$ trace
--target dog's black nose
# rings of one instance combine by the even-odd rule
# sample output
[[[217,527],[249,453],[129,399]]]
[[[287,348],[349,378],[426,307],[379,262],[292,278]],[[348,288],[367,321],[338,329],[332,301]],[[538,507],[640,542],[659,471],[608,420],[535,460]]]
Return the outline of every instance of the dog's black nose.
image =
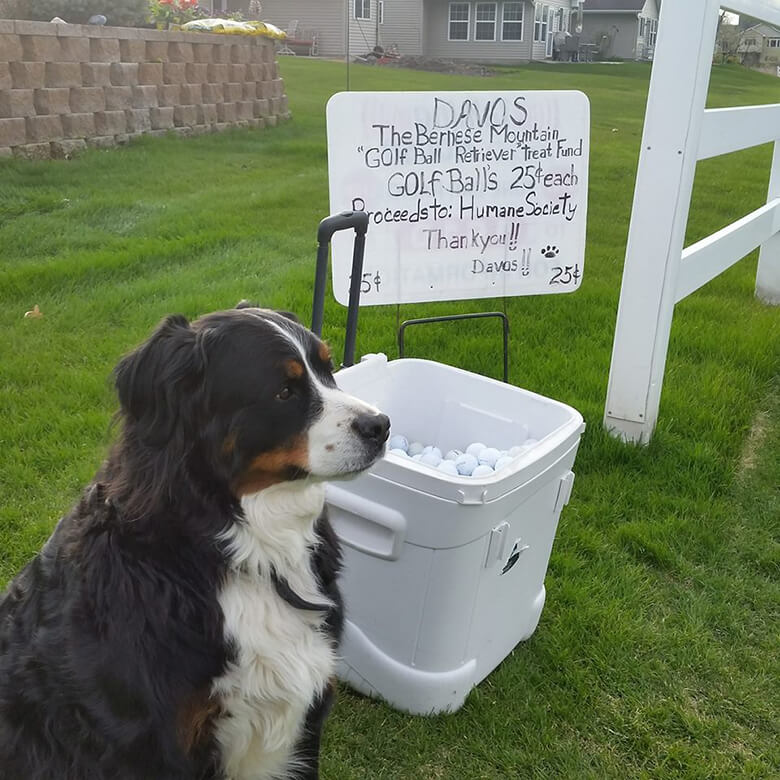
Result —
[[[381,414],[361,414],[353,420],[352,427],[362,437],[378,444],[384,443],[388,438],[390,426],[390,421],[387,415]]]

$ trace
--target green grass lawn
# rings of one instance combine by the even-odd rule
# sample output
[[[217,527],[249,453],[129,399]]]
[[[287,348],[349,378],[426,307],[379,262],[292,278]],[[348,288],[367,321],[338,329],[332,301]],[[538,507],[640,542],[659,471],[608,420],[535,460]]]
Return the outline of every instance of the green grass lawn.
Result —
[[[427,719],[408,717],[343,689],[325,735],[323,776],[332,780],[470,780],[478,778],[779,777],[778,658],[780,471],[780,315],[753,299],[756,253],[677,305],[658,429],[648,448],[625,447],[602,433],[601,420],[650,67],[627,65],[507,68],[489,80],[352,66],[352,89],[581,89],[591,99],[592,123],[588,240],[582,289],[571,295],[401,307],[400,317],[505,308],[512,322],[511,381],[580,409],[589,425],[577,458],[574,496],[562,516],[547,578],[548,599],[538,630],[479,687],[458,714]],[[166,312],[197,314],[234,305],[242,296],[310,316],[317,222],[328,213],[324,105],[330,94],[344,88],[344,65],[291,59],[281,62],[294,120],[275,129],[195,138],[144,139],[124,149],[90,152],[71,162],[0,161],[0,578],[4,583],[30,558],[93,474],[106,449],[115,401],[108,377],[119,356],[143,339]],[[688,232],[689,244],[765,203],[771,149],[766,146],[699,164]],[[440,326],[410,331],[407,351],[499,377],[501,342],[489,322],[466,330]],[[713,70],[710,106],[780,102],[780,80],[731,67]],[[396,306],[362,310],[357,350],[395,353]],[[342,344],[345,310],[330,300],[324,334],[337,349]],[[22,319],[38,303],[44,319]]]

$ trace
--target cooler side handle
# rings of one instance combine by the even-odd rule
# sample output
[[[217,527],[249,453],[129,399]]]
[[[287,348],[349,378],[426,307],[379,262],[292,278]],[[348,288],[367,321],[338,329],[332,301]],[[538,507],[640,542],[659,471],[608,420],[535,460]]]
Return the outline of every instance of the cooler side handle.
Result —
[[[356,550],[384,560],[398,560],[406,537],[407,522],[405,518],[400,512],[378,503],[354,494],[329,483],[326,487],[326,500],[330,509],[330,520],[337,535],[344,544]]]

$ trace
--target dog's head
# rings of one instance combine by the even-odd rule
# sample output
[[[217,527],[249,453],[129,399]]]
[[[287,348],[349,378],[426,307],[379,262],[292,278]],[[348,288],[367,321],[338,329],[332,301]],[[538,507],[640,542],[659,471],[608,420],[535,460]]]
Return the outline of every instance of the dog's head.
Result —
[[[323,480],[350,475],[368,468],[382,455],[389,428],[389,419],[376,409],[336,388],[329,348],[291,314],[239,304],[239,308],[209,314],[191,323],[181,316],[166,317],[149,340],[120,362],[116,370],[116,383],[126,430],[147,448],[184,450],[212,472],[201,477],[224,479],[236,496],[255,492],[276,483],[309,476]]]

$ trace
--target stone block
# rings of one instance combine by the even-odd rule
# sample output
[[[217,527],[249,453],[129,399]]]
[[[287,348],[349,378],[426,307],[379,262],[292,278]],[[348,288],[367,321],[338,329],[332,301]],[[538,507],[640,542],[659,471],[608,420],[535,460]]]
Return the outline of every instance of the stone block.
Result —
[[[52,158],[59,159],[70,159],[86,149],[87,147],[86,142],[82,139],[64,139],[51,142],[50,147]]]
[[[15,34],[0,33],[0,61],[9,62],[22,60],[23,56],[23,49],[21,40],[19,36]]]
[[[146,60],[147,41],[140,39],[125,39],[119,41],[119,46],[120,60],[124,62],[134,62],[141,63]]]
[[[236,102],[242,99],[243,93],[243,85],[240,83],[228,83],[224,85],[224,94],[226,102]]]
[[[147,135],[154,137],[165,137],[170,131],[169,129],[153,129],[147,132]]]
[[[265,125],[263,118],[254,118],[249,120],[249,126],[254,129],[262,129]]]
[[[125,132],[127,128],[125,112],[121,110],[115,110],[111,111],[105,111],[95,112],[94,116],[95,120],[95,130],[98,136],[113,136]]]
[[[213,60],[213,51],[214,47],[213,44],[203,44],[197,43],[193,45],[193,51],[194,61],[197,63],[211,63]]]
[[[185,64],[185,77],[187,82],[193,84],[201,84],[207,81],[208,64],[202,63],[189,62]]]
[[[36,112],[43,115],[54,114],[62,114],[71,112],[70,101],[70,94],[71,90],[67,88],[44,88],[34,90],[34,103]]]
[[[266,99],[272,97],[272,92],[271,83],[267,81],[263,81],[261,82],[257,82],[256,85],[257,97],[261,99]]]
[[[106,108],[106,102],[104,88],[100,87],[78,87],[70,89],[70,110],[74,113],[83,113],[101,111]]]
[[[131,108],[133,104],[133,96],[132,92],[133,88],[128,86],[104,87],[105,105],[106,110],[123,110]]]
[[[282,78],[277,78],[272,81],[272,85],[273,91],[272,97],[281,97],[284,93],[284,84]]]
[[[110,66],[111,82],[113,86],[134,86],[138,84],[138,75],[139,63],[128,63],[112,62]]]
[[[30,89],[12,89],[0,91],[0,117],[5,118],[34,116],[36,112],[34,101],[34,90]]]
[[[211,126],[215,132],[223,132],[231,128],[231,124],[227,122],[219,122]]]
[[[174,114],[174,123],[177,127],[197,125],[197,107],[193,105],[181,106],[175,106],[173,110]]]
[[[278,115],[280,112],[279,108],[280,98],[269,98],[269,109],[271,115]]]
[[[237,121],[237,108],[235,102],[226,102],[217,105],[218,122],[223,123],[229,123]]]
[[[141,133],[126,133],[117,135],[114,139],[117,146],[130,144],[131,137],[137,137],[141,135]]]
[[[32,63],[15,61],[9,61],[9,66],[11,75],[12,87],[16,89],[22,88],[27,89],[42,88],[46,86],[45,79],[45,64],[41,62]]]
[[[193,136],[198,136],[202,135],[207,134],[212,131],[210,125],[205,125],[199,124],[191,128]]]
[[[221,84],[228,81],[229,73],[229,66],[226,64],[218,63],[214,63],[207,66],[207,82],[215,84]]]
[[[265,79],[265,68],[263,64],[252,63],[254,64],[246,65],[247,77],[248,81],[261,82]]]
[[[255,45],[251,47],[250,57],[252,63],[260,63],[264,62],[264,53],[263,46]]]
[[[259,117],[267,117],[270,113],[269,99],[259,99],[254,101],[253,102],[253,110],[254,116]]]
[[[138,68],[138,83],[141,85],[160,85],[164,83],[163,78],[163,67],[162,63],[152,62],[140,62]]]
[[[251,47],[246,44],[239,44],[235,43],[231,45],[231,52],[230,63],[249,63],[251,60]]]
[[[126,124],[128,132],[133,133],[142,133],[152,129],[150,110],[146,109],[130,109],[125,112],[126,118]]]
[[[119,40],[112,38],[94,37],[90,39],[90,56],[89,58],[91,62],[103,62],[118,63],[120,60],[120,53]]]
[[[271,127],[276,127],[278,123],[278,117],[274,114],[264,117],[265,122],[266,126]]]
[[[26,124],[24,118],[0,118],[0,147],[13,147],[25,143],[26,139]]]
[[[184,137],[189,137],[193,135],[193,130],[192,126],[186,125],[181,125],[183,126],[178,126],[173,129],[173,132],[177,135]]]
[[[67,138],[84,138],[95,134],[95,122],[93,113],[83,113],[81,114],[67,114],[62,116],[63,135]]]
[[[84,86],[97,86],[106,87],[111,85],[110,63],[82,63],[81,67],[82,81]]]
[[[152,128],[154,130],[165,130],[174,126],[174,107],[159,107],[150,109],[150,116]]]
[[[168,50],[168,42],[164,41],[146,40],[146,52],[145,59],[149,62],[165,62],[169,61]]]
[[[236,103],[237,111],[237,116],[239,120],[248,120],[254,117],[253,108],[253,101],[240,101]]]
[[[283,94],[280,99],[280,115],[284,115],[289,114],[289,109],[288,96],[285,94]],[[290,118],[289,116],[285,118]]]
[[[91,148],[102,149],[113,148],[116,144],[115,138],[112,134],[108,136],[95,136],[86,139],[87,146]]]
[[[217,108],[217,104],[211,104],[205,103],[197,106],[197,123],[201,125],[210,125],[216,123],[218,119]]]
[[[0,61],[0,90],[11,89],[12,87],[12,81],[9,63]]]
[[[229,82],[244,82],[247,78],[247,66],[244,64],[231,64],[229,67]]]
[[[90,39],[83,37],[63,37],[58,39],[60,50],[59,57],[60,61],[75,62],[81,63],[90,61],[91,50],[90,47]]]
[[[178,84],[169,84],[167,85],[162,85],[157,88],[158,96],[158,102],[160,106],[174,106],[181,103],[181,91],[182,87]]]
[[[0,159],[4,158],[8,158],[13,156],[13,148],[6,146],[0,146]]]
[[[181,86],[180,99],[180,103],[186,105],[195,105],[203,102],[203,92],[201,84],[186,84]]]
[[[47,142],[62,138],[64,133],[61,117],[57,115],[51,115],[47,116],[31,116],[26,118],[26,123],[27,137],[29,141],[38,142]]]
[[[202,99],[204,103],[219,103],[224,101],[224,90],[222,84],[202,84]]]
[[[173,42],[169,43],[168,58],[170,62],[181,63],[194,62],[193,44],[189,43],[179,42]]]
[[[156,86],[147,85],[149,86],[138,86],[132,87],[133,99],[133,108],[140,109],[154,107],[158,106],[158,94]]]
[[[22,35],[20,37],[22,48],[22,60],[33,62],[48,62],[61,61],[59,40],[56,36],[36,35]]]
[[[242,100],[254,100],[258,98],[257,90],[257,86],[256,82],[252,81],[247,81],[242,83]]]
[[[45,83],[43,86],[54,88],[55,87],[78,87],[82,85],[81,64],[74,62],[45,62]]]
[[[49,142],[38,142],[36,143],[30,143],[14,147],[13,152],[16,157],[29,160],[40,160],[49,159],[51,155],[51,148]]]
[[[185,63],[177,62],[167,62],[163,64],[163,79],[165,84],[182,84],[186,82],[185,73]]]
[[[219,64],[227,64],[231,62],[231,44],[225,43],[221,43],[216,45],[215,45],[212,57],[212,62]]]

